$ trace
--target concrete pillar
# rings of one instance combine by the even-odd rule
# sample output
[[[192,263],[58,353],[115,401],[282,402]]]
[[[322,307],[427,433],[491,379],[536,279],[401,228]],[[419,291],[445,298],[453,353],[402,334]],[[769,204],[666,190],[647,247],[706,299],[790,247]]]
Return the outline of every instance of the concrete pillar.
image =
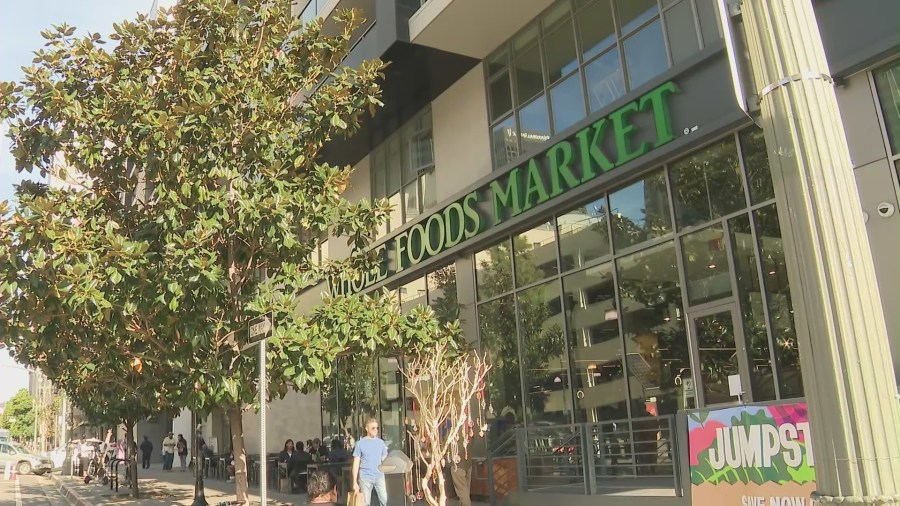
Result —
[[[814,496],[820,504],[867,505],[900,505],[900,410],[882,306],[841,118],[811,0],[744,0],[741,4],[752,70],[761,108],[761,122],[772,167],[797,324],[805,391],[810,413],[818,491]]]

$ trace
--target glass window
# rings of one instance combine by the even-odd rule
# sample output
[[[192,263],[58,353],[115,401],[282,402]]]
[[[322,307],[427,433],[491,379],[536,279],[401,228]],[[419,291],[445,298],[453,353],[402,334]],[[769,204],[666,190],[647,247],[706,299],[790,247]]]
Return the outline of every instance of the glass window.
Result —
[[[386,154],[382,151],[376,151],[372,156],[373,191],[373,199],[383,198],[387,195],[386,190],[386,169],[384,155]]]
[[[698,362],[702,365],[700,373],[702,377],[702,388],[705,404],[709,405],[730,403],[735,400],[730,394],[728,376],[739,374],[739,367],[733,318],[731,310],[715,313],[694,318],[698,355]]]
[[[551,135],[546,97],[542,94],[532,102],[522,108],[519,114],[519,120],[521,132],[522,144],[522,153],[539,150]]]
[[[494,157],[494,167],[502,167],[512,160],[519,156],[518,135],[514,116],[510,116],[496,125],[492,129],[492,142]]]
[[[420,277],[409,282],[399,287],[400,306],[403,313],[409,312],[417,306],[427,304],[426,293],[426,284],[425,277]]]
[[[690,0],[683,0],[666,11],[664,15],[667,35],[673,63],[678,63],[700,50],[699,41],[694,21],[693,12]]]
[[[605,196],[571,210],[557,217],[557,227],[560,245],[560,257],[563,271],[580,267],[593,260],[610,254],[611,250],[608,235],[609,219],[607,215],[607,206]]]
[[[492,80],[489,85],[490,91],[491,121],[495,120],[512,109],[512,96],[508,70],[504,70],[498,77]]]
[[[498,442],[506,432],[520,425],[524,418],[521,390],[520,366],[517,334],[515,302],[512,294],[478,305],[477,310],[480,329],[480,344],[492,367],[487,380],[487,403],[491,408],[486,413],[490,426],[490,442]]]
[[[524,103],[539,93],[543,90],[543,75],[541,62],[540,49],[538,45],[534,45],[533,47],[523,50],[514,63],[515,72],[516,98],[517,103]]]
[[[622,342],[618,326],[619,313],[615,300],[615,290],[611,263],[607,263],[567,276],[563,279],[564,291],[563,298],[569,338],[576,406],[575,414],[576,422],[595,422],[627,418],[627,387],[624,370]]]
[[[579,29],[579,36],[585,61],[616,44],[616,35],[611,6],[608,0],[599,0],[582,9],[576,17]]]
[[[553,119],[554,132],[558,133],[566,129],[585,117],[585,110],[580,73],[576,72],[561,83],[550,90],[551,104]]]
[[[701,224],[746,207],[739,163],[734,138],[730,136],[725,140],[705,148],[674,163],[670,166],[673,188],[673,201],[675,206],[676,222],[680,229]]]
[[[381,429],[380,434],[389,450],[404,450],[405,432],[403,405],[403,380],[398,357],[394,357],[378,358],[379,374]]]
[[[718,224],[684,236],[681,239],[689,304],[696,305],[720,299],[732,295],[732,290],[730,272],[726,248],[725,235],[722,223]]]
[[[566,355],[559,287],[558,281],[552,281],[517,293],[519,328],[522,335],[522,354],[524,363],[526,423],[532,423],[540,421],[555,424],[569,423],[571,410],[571,393],[568,375],[568,360]]]
[[[377,397],[377,381],[375,361],[374,357],[366,356],[357,356],[349,361],[353,380],[353,388],[352,392],[356,394],[356,408],[354,414],[354,427],[356,440],[364,436],[363,429],[368,419],[373,417],[377,419],[379,408]]]
[[[419,180],[421,188],[423,211],[434,208],[437,204],[436,178],[434,168],[422,171],[419,176]]]
[[[595,112],[603,108],[626,93],[618,48],[614,48],[596,59],[585,67],[585,73],[591,112]]]
[[[754,212],[760,258],[762,263],[764,284],[776,358],[777,372],[782,398],[803,397],[803,391],[796,331],[794,321],[792,303],[781,234],[776,206],[772,204]]]
[[[432,132],[430,129],[425,131],[420,131],[412,135],[410,141],[410,148],[411,162],[410,171],[412,178],[416,177],[419,171],[434,165],[433,144]]]
[[[412,220],[421,214],[419,199],[419,187],[418,182],[414,181],[405,186],[402,191],[402,198],[404,209],[404,222]]]
[[[612,219],[614,245],[618,250],[671,233],[672,229],[665,178],[662,171],[656,171],[634,183],[610,194],[610,208]]]
[[[426,274],[428,302],[441,322],[449,322],[459,318],[460,310],[460,305],[458,301],[457,280],[457,273],[455,264],[450,264]]]
[[[774,198],[774,191],[767,150],[766,149],[763,131],[757,127],[752,127],[739,132],[742,155],[746,171],[746,178],[750,193],[751,203],[756,204]]]
[[[889,141],[891,152],[895,154],[900,154],[900,60],[873,71],[875,83]]]
[[[649,25],[641,29],[633,35],[624,40],[623,46],[625,55],[626,66],[629,78],[629,85],[631,89],[636,88],[668,69],[668,61],[660,23],[657,19]]]
[[[628,34],[639,26],[652,18],[658,13],[658,8],[656,0],[615,0],[622,34]]]
[[[397,192],[392,195],[388,198],[388,202],[391,207],[391,210],[389,214],[387,225],[387,232],[398,228],[403,225],[402,204],[403,204],[401,194],[398,190]]]
[[[566,0],[561,2],[555,2],[542,16],[541,22],[545,32],[549,31],[561,24],[567,22],[571,25],[570,3]]]
[[[509,63],[509,51],[505,48],[491,56],[487,60],[488,74],[492,76],[495,75],[502,70],[506,69]]]
[[[732,244],[735,275],[737,280],[737,290],[742,316],[744,334],[748,357],[752,398],[754,402],[768,401],[776,399],[775,382],[771,361],[769,341],[764,310],[764,299],[760,284],[756,260],[756,248],[751,232],[749,215],[745,214],[729,220],[730,239]]]
[[[678,271],[673,241],[672,241],[620,258],[616,262],[621,308],[620,316],[625,340],[627,369],[629,376],[633,417],[673,414],[677,409],[683,409],[681,397],[676,386],[676,377],[691,377],[688,346],[684,322]]]
[[[578,61],[575,44],[573,27],[571,18],[568,19],[552,32],[545,35],[543,41],[545,58],[547,67],[548,81],[551,84],[574,71],[578,68]]]
[[[695,0],[700,24],[704,47],[707,47],[722,37],[719,19],[718,8],[718,1],[714,0]]]
[[[525,286],[558,274],[555,228],[551,222],[548,222],[513,237],[513,244],[515,251],[515,269],[516,287]]]
[[[388,194],[391,194],[399,190],[402,185],[401,177],[401,173],[403,165],[401,156],[400,137],[402,136],[398,135],[393,137],[388,141],[386,155],[386,168],[387,174],[386,185]]]
[[[512,267],[508,241],[504,241],[496,245],[475,254],[476,278],[477,291],[479,300],[484,300],[508,291],[512,289]]]

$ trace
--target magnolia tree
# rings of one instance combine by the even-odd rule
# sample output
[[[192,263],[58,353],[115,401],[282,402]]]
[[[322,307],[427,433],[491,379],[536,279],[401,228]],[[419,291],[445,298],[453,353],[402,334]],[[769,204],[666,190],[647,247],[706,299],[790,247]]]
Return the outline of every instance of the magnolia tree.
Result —
[[[408,360],[402,372],[406,380],[406,389],[416,404],[410,434],[417,457],[425,467],[420,483],[427,503],[432,506],[445,506],[447,502],[444,473],[445,466],[458,466],[461,460],[468,459],[468,443],[477,434],[483,438],[486,429],[482,416],[484,408],[484,382],[490,367],[483,356],[475,352],[467,353],[445,343],[439,343],[425,353],[415,356]],[[473,414],[473,398],[475,410]]]
[[[255,403],[259,390],[257,352],[249,349],[247,321],[270,312],[277,323],[268,348],[269,393],[276,398],[293,388],[305,391],[321,385],[339,355],[417,346],[458,336],[457,324],[439,324],[427,307],[402,315],[387,295],[327,297],[313,311],[297,307],[297,295],[340,273],[351,280],[371,269],[378,258],[366,249],[389,210],[387,202],[349,202],[342,197],[352,169],[324,164],[318,153],[328,141],[357,132],[362,116],[380,107],[378,80],[384,66],[377,60],[352,68],[341,66],[360,18],[351,10],[336,15],[337,34],[325,36],[320,20],[304,26],[289,13],[290,3],[184,0],[171,10],[115,25],[115,48],[107,50],[100,34],[77,35],[65,24],[42,33],[47,40],[20,83],[0,83],[0,119],[7,120],[17,168],[83,182],[62,189],[23,184],[15,212],[0,210],[0,320],[2,340],[25,362],[55,374],[67,366],[83,372],[111,371],[106,385],[121,399],[152,399],[139,405],[157,410],[185,406],[201,414],[222,408],[231,423],[238,499],[246,502],[247,478],[241,414]],[[346,259],[318,264],[310,260],[320,238],[344,238],[352,251]],[[143,378],[133,376],[139,363]]]

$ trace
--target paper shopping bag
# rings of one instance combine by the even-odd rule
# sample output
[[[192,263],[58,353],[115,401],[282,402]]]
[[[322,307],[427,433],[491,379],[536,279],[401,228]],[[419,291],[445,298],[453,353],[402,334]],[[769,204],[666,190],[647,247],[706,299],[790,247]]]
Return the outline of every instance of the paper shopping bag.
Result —
[[[365,506],[365,502],[362,493],[356,492],[351,490],[348,494],[346,506]]]

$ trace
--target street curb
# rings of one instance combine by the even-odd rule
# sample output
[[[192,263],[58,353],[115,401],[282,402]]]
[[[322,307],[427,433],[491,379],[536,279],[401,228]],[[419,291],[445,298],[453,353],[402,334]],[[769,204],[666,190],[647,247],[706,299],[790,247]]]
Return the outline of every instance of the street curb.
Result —
[[[93,503],[86,499],[74,490],[70,484],[69,484],[58,475],[50,475],[59,490],[63,493],[63,495],[69,502],[73,506],[95,506]]]

